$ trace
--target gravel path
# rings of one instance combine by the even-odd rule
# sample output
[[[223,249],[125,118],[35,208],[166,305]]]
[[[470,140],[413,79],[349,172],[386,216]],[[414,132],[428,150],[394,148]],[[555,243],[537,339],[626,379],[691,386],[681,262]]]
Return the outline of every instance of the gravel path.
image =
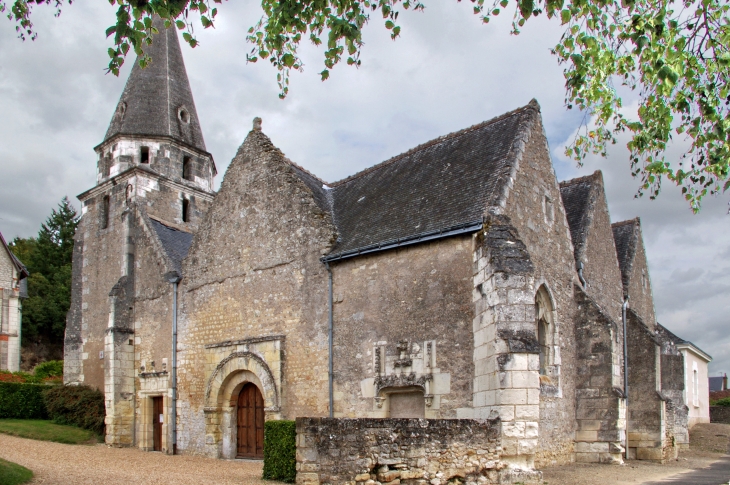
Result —
[[[110,448],[102,444],[89,446],[81,445],[69,445],[25,439],[0,434],[0,457],[31,469],[36,474],[30,484],[59,485],[137,485],[198,485],[215,484],[258,485],[279,483],[261,480],[262,465],[261,461],[221,460],[185,455],[171,456],[160,453],[144,452],[129,448]]]
[[[148,485],[213,485],[275,485],[279,482],[261,480],[262,463],[258,461],[220,460],[186,455],[172,456],[159,453],[144,452],[130,448],[110,448],[105,445],[67,445],[26,439],[0,434],[0,457],[31,469],[36,474],[32,484],[57,485],[127,485],[131,484]],[[646,484],[669,479],[666,483],[693,484],[706,483],[694,478],[706,475],[708,480],[713,481],[715,476],[725,476],[730,468],[730,456],[725,454],[730,436],[730,425],[705,424],[694,427],[690,434],[690,449],[681,453],[679,460],[661,464],[633,461],[623,466],[592,464],[574,464],[543,469],[544,485],[613,485]],[[697,475],[677,475],[684,471],[705,469]]]

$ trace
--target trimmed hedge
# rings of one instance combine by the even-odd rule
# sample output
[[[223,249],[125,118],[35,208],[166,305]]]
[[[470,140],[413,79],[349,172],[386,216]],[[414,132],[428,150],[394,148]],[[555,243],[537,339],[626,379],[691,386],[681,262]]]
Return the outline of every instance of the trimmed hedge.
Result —
[[[296,479],[296,428],[295,421],[282,420],[278,421],[267,421],[264,425],[264,452],[263,479],[277,480],[289,483],[294,483]]]
[[[104,434],[105,403],[104,396],[100,391],[87,386],[58,386],[47,389],[43,394],[49,417],[57,424],[71,425],[90,430],[100,435]]]
[[[717,406],[730,407],[730,397],[726,397],[718,400],[711,404],[714,406]]]
[[[51,377],[63,377],[63,360],[56,360],[54,361],[49,361],[43,362],[37,365],[34,369],[34,375],[39,378],[43,379]]]
[[[47,419],[48,416],[43,397],[43,391],[48,387],[40,384],[9,382],[0,382],[0,418],[29,419]]]

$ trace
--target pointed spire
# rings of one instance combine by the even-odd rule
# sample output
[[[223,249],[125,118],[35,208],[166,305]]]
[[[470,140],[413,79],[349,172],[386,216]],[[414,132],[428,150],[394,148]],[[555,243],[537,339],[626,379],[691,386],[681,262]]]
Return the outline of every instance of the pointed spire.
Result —
[[[104,139],[104,142],[118,134],[129,135],[169,136],[201,150],[206,151],[205,145],[183,60],[177,33],[174,27],[165,29],[163,20],[156,16],[153,25],[160,32],[154,36],[152,45],[145,49],[153,61],[143,70],[136,60]]]

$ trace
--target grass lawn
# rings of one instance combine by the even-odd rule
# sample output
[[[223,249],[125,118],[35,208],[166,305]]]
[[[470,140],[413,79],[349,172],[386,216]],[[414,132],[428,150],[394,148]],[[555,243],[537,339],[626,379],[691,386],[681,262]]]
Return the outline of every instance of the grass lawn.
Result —
[[[97,436],[91,431],[72,426],[60,425],[47,420],[0,419],[0,433],[3,433],[24,438],[62,443],[67,444],[94,444],[98,442]]]
[[[34,474],[29,470],[17,464],[1,459],[0,460],[0,483],[4,485],[16,485],[25,483],[31,480]]]

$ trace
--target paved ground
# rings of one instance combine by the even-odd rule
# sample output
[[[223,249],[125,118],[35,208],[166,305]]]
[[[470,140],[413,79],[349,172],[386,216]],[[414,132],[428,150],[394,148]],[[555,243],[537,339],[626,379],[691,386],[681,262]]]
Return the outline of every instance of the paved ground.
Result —
[[[36,474],[32,484],[57,485],[158,485],[229,485],[273,485],[277,483],[261,480],[261,461],[228,461],[189,456],[172,456],[129,449],[109,448],[102,444],[88,446],[80,445],[68,445],[24,439],[0,434],[0,457],[31,469]],[[726,485],[730,480],[730,455],[726,454],[730,425],[696,425],[691,434],[691,448],[680,455],[680,459],[663,465],[636,461],[620,466],[593,464],[576,464],[543,469],[545,485]]]
[[[678,474],[658,481],[647,482],[643,485],[667,485],[671,484],[680,485],[727,485],[730,481],[730,456],[725,456],[720,460],[705,468]]]
[[[80,445],[69,445],[24,439],[0,434],[0,457],[31,469],[36,474],[32,484],[55,485],[185,485],[230,484],[243,485],[252,484],[259,485],[276,483],[261,480],[261,462],[216,460],[190,456],[170,456],[159,453],[142,452],[135,449],[110,448],[102,444],[90,446]]]

